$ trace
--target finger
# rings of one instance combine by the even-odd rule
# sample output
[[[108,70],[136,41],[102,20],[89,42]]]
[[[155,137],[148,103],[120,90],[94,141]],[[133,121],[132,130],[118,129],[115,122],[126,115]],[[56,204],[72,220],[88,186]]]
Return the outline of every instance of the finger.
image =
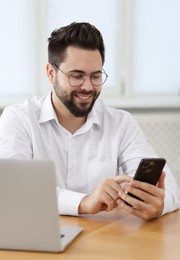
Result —
[[[104,190],[108,195],[109,193],[109,197],[110,195],[112,199],[117,200],[118,196],[118,193],[121,189],[120,185],[112,179],[108,179],[104,180],[102,184],[100,186],[101,191],[103,191]]]
[[[120,190],[120,188],[119,184],[117,188],[116,185],[111,185],[113,186],[108,186],[105,188],[105,192],[115,201],[118,199],[119,195],[118,194]]]
[[[132,197],[136,197],[134,198],[139,199],[147,203],[148,204],[154,205],[158,199],[163,200],[164,200],[164,196],[165,194],[163,189],[150,184],[146,184],[144,183],[143,187],[141,186],[143,189],[135,188],[130,185],[125,184],[123,185],[122,186],[123,189],[125,194],[126,194],[126,199],[128,203],[129,198],[130,200],[129,196]],[[134,206],[134,202],[133,200],[133,204]]]
[[[154,185],[144,182],[139,181],[132,179],[131,184],[130,182],[131,186],[141,189],[142,189],[148,192],[148,191],[153,189],[155,186],[156,185]],[[165,187],[164,181],[165,179],[165,172],[162,172],[160,176],[160,178],[157,185],[156,186],[157,186],[164,189]],[[149,193],[151,193],[150,191]]]
[[[111,196],[108,195],[110,194],[105,194],[103,200],[103,204],[106,204],[106,211],[109,211],[118,206],[117,202],[113,199],[112,200]]]
[[[96,196],[95,196],[97,200],[101,202],[102,205],[101,210],[108,210],[108,211],[113,209],[113,208],[118,206],[117,202],[116,201],[118,197],[118,193],[120,189],[120,185],[117,183],[112,179],[105,179],[100,185],[95,193]],[[106,207],[104,206],[105,204],[106,206]]]
[[[131,198],[135,198],[136,199],[143,201],[145,200],[147,194],[148,193],[144,191],[133,187],[129,185],[124,184],[122,187],[121,193],[120,193],[122,197],[123,195],[123,200],[125,197],[125,201],[127,201],[129,203],[131,203]],[[134,200],[134,199],[133,200],[134,203]],[[130,202],[129,201],[130,199]],[[135,203],[132,204],[135,205],[133,204]]]
[[[139,200],[139,198],[133,194],[131,192],[131,194],[128,192],[121,190],[118,194],[121,199],[122,200],[128,205],[136,208],[140,208],[142,209],[143,207],[142,200]]]
[[[150,212],[146,209],[147,210],[142,210],[141,208],[141,211],[138,207],[138,205],[131,207],[133,206],[129,206],[122,200],[117,201],[119,202],[119,207],[120,207],[127,211],[129,213],[135,216],[147,221],[148,220],[152,219],[153,217],[149,214],[147,213]],[[138,202],[141,203],[143,202]]]
[[[133,215],[146,221],[151,219],[155,217],[150,217],[152,216],[148,214],[148,211],[139,210],[133,207],[126,206],[127,208],[126,207],[127,212]]]
[[[128,189],[128,191],[133,193],[133,195],[135,191],[135,195],[136,195],[142,199],[144,198],[140,196],[142,196],[148,193],[151,194],[151,195],[156,197],[158,194],[160,190],[161,189],[157,189],[157,186],[155,186],[151,184],[144,182],[133,180],[132,181]],[[145,193],[141,192],[144,191]]]
[[[132,177],[125,175],[120,175],[122,176],[117,176],[113,178],[115,182],[119,183],[119,184],[124,182],[128,182],[132,181]]]

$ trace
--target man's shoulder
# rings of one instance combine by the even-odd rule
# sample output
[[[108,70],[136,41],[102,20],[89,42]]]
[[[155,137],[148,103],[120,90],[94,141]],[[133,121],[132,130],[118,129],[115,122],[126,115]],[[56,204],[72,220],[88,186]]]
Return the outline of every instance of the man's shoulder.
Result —
[[[103,100],[99,99],[96,103],[95,109],[95,113],[99,121],[100,125],[101,125],[106,128],[112,128],[117,129],[120,127],[125,129],[129,128],[134,127],[137,125],[137,122],[135,118],[129,112],[125,110],[112,107],[108,107]]]
[[[35,97],[25,99],[25,101],[21,103],[13,104],[15,105],[7,106],[3,111],[2,116],[12,116],[12,117],[16,116],[20,117],[21,116],[27,116],[27,117],[31,115],[32,114],[36,114],[38,115],[40,113],[42,105],[43,104],[45,100],[48,95],[47,93],[41,96],[33,96]]]
[[[112,117],[110,116],[117,117],[131,117],[131,114],[127,111],[119,108],[107,106],[105,102],[101,99],[98,99],[95,106],[95,110],[100,114],[100,113],[104,116],[108,116]]]

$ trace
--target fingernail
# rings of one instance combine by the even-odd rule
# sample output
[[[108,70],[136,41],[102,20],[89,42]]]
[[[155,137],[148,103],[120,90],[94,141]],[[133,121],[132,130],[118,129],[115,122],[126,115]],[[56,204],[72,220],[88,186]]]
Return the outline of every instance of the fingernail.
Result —
[[[120,195],[118,196],[122,196],[123,195],[123,191],[121,189],[118,194]]]

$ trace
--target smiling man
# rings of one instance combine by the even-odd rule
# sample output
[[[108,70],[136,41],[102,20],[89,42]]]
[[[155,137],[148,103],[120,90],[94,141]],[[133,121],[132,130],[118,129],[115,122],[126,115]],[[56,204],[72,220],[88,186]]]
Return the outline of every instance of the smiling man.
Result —
[[[26,100],[24,103],[5,108],[0,120],[0,158],[44,159],[53,161],[55,166],[57,186],[57,197],[59,214],[73,215],[88,214],[94,214],[104,210],[108,211],[118,206],[123,208],[132,214],[146,220],[157,218],[166,213],[173,211],[179,207],[179,196],[177,184],[167,164],[156,186],[141,182],[132,180],[141,158],[159,157],[148,142],[139,126],[132,116],[127,112],[119,109],[109,108],[105,106],[102,100],[98,98],[102,87],[108,76],[103,68],[105,57],[104,41],[101,34],[97,28],[88,23],[73,23],[53,31],[49,39],[48,52],[49,62],[46,67],[47,75],[52,86],[52,90],[42,96]],[[133,194],[141,199],[127,195]],[[122,169],[124,175],[119,175]]]
[[[57,113],[58,119],[61,124],[64,120],[66,125],[68,124],[72,125],[67,129],[72,133],[78,129],[85,121],[88,114],[91,110],[94,104],[100,93],[102,84],[106,82],[107,75],[102,69],[102,59],[99,50],[88,50],[79,48],[79,47],[70,46],[66,48],[65,57],[65,61],[61,63],[55,59],[51,61],[51,63],[47,64],[47,74],[50,81],[54,87],[52,93],[52,100],[55,109]],[[49,46],[49,51],[51,54],[51,50]]]
[[[62,84],[60,84],[58,80],[58,76],[56,75],[54,84],[54,90],[57,96],[60,100],[68,109],[74,116],[78,117],[82,117],[86,116],[91,110],[97,97],[99,96],[102,84],[105,82],[107,75],[106,73],[101,71],[102,65],[102,60],[99,51],[92,51],[86,50],[82,51],[82,49],[75,47],[68,47],[66,52],[67,54],[67,58],[65,63],[61,63],[61,69],[55,64],[53,64],[55,68],[59,70],[65,76],[62,80]],[[47,66],[48,75],[50,75],[50,82],[52,77],[51,76],[53,72],[50,63]],[[94,60],[99,61],[97,65],[93,66]],[[68,87],[67,85],[71,86],[69,96],[68,93]],[[83,61],[79,64],[75,64],[77,60]],[[70,70],[69,68],[75,68],[76,66],[80,69],[74,69]],[[81,87],[80,91],[76,90],[77,87]],[[93,73],[91,71],[94,66]],[[63,68],[66,72],[66,73],[62,70]],[[61,87],[61,85],[64,86],[64,88]],[[67,77],[68,79],[68,85],[67,82]],[[85,73],[89,71],[86,75]]]

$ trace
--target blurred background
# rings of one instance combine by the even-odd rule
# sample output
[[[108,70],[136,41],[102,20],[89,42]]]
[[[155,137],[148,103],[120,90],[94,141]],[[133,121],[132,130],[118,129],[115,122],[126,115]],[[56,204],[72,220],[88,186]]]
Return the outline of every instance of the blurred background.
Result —
[[[145,132],[148,139],[160,156],[165,157],[180,185],[180,17],[179,13],[180,7],[180,0],[174,0],[93,0],[89,1],[79,0],[5,0],[0,0],[0,70],[1,74],[0,89],[0,114],[5,106],[19,102],[23,102],[25,98],[41,94],[50,90],[51,86],[48,82],[45,71],[45,66],[47,62],[47,39],[53,30],[73,22],[90,22],[100,30],[104,38],[106,50],[105,70],[109,76],[106,84],[103,88],[101,96],[108,105],[127,110],[134,115]]]

